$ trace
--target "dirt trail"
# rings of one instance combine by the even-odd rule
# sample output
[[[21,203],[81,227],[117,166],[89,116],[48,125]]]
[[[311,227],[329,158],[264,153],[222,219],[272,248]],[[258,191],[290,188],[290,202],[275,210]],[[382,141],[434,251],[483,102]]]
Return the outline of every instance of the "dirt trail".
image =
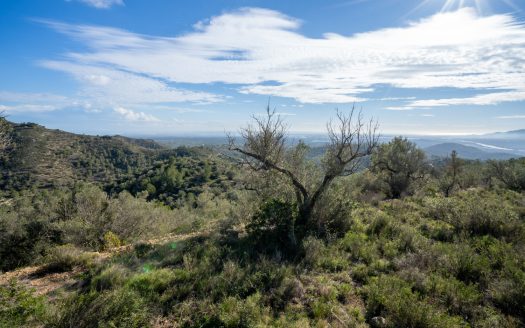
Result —
[[[8,285],[13,278],[19,283],[34,289],[36,295],[48,295],[60,289],[65,289],[73,286],[79,282],[79,275],[85,270],[78,267],[73,269],[72,271],[56,273],[38,274],[43,271],[43,266],[31,266],[0,274],[0,285]],[[145,240],[140,242],[152,245],[158,245],[173,241],[180,241],[190,239],[199,236],[203,236],[207,232],[195,232],[186,234],[172,234],[156,239]],[[132,250],[134,245],[130,244],[102,252],[87,252],[93,255],[95,261],[102,262],[118,254]]]

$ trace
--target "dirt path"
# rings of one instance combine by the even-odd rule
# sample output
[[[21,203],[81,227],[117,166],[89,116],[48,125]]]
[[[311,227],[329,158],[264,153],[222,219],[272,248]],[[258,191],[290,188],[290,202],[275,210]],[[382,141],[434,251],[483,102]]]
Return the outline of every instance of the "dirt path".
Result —
[[[66,289],[73,286],[79,282],[79,276],[85,270],[78,267],[71,271],[58,273],[38,274],[43,271],[43,266],[31,266],[0,274],[0,285],[8,285],[13,278],[19,283],[34,289],[36,295],[48,295],[60,289]],[[181,241],[204,235],[207,232],[195,232],[186,234],[172,234],[156,239],[145,240],[140,242],[152,245],[158,245],[173,241]],[[130,244],[109,250],[105,252],[87,252],[93,255],[94,259],[100,263],[118,254],[132,250],[134,246]]]

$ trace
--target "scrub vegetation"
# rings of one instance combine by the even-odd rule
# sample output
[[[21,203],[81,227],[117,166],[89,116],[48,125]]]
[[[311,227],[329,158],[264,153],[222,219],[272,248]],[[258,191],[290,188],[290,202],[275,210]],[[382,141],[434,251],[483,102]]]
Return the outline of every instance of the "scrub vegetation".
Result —
[[[93,137],[73,135],[29,124],[16,125],[1,119],[1,168],[3,176],[0,203],[0,271],[0,327],[470,327],[524,327],[525,321],[525,158],[502,161],[468,161],[455,151],[446,158],[429,158],[414,144],[401,136],[380,145],[375,122],[365,122],[357,112],[340,112],[328,126],[329,142],[321,156],[302,142],[287,143],[286,125],[269,109],[266,117],[259,117],[226,147],[165,149],[153,142],[116,137]],[[46,290],[31,287],[30,279],[55,279],[65,276],[71,281]],[[22,273],[31,266],[31,275]]]

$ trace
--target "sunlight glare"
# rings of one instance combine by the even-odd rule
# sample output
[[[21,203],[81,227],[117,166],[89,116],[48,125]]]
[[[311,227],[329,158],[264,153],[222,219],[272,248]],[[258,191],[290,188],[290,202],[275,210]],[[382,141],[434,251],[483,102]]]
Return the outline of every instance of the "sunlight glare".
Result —
[[[436,1],[443,3],[441,7],[440,12],[454,11],[464,7],[471,7],[476,9],[479,14],[485,14],[490,13],[491,9],[489,0],[421,0],[414,10],[416,10],[432,3],[436,3]],[[514,0],[494,0],[491,2],[501,1],[509,7],[516,11],[521,11],[518,6],[514,2]]]

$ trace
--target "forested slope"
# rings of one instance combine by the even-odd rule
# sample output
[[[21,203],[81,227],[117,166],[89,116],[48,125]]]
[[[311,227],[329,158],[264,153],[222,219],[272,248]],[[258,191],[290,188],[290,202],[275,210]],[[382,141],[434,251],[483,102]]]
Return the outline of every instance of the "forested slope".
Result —
[[[4,189],[22,190],[28,188],[47,188],[57,186],[70,186],[76,181],[88,181],[100,183],[109,183],[126,175],[153,165],[155,161],[167,158],[176,151],[164,149],[153,141],[133,139],[117,136],[88,136],[69,133],[63,131],[46,129],[38,124],[12,124],[11,131],[11,145],[0,158],[0,169],[1,177],[0,186]]]

